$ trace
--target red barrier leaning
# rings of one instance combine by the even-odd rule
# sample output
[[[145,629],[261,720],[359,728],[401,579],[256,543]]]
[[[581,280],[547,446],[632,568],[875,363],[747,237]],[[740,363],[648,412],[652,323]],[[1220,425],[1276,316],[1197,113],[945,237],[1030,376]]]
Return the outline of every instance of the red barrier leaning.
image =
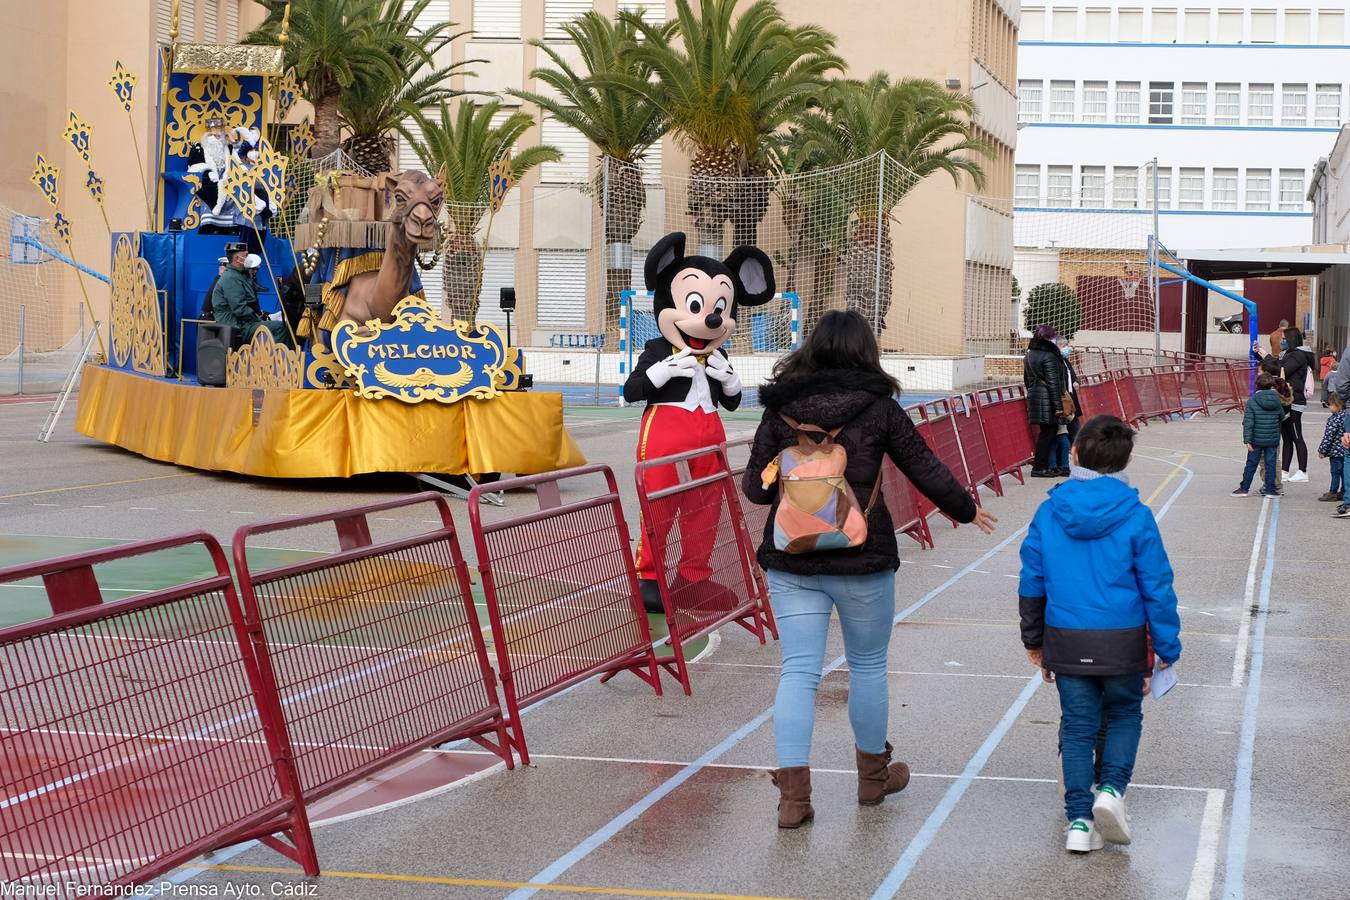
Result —
[[[1024,386],[980,390],[976,396],[980,406],[987,444],[990,449],[995,470],[999,475],[1010,474],[1022,482],[1024,478],[1020,468],[1032,462],[1034,455],[1034,438],[1029,424]]]
[[[1085,421],[1099,415],[1111,415],[1123,418],[1121,405],[1116,383],[1116,376],[1109,373],[1087,378],[1078,388],[1079,404],[1082,410],[1082,416]]]
[[[1156,367],[1155,372],[1164,418],[1183,415],[1186,407],[1183,397],[1183,376],[1181,371],[1177,366]]]
[[[4,763],[0,781],[0,883],[121,886],[143,882],[211,850],[255,838],[300,864],[310,876],[318,872],[308,821],[274,697],[267,690],[251,652],[225,556],[215,537],[198,532],[0,569],[0,584],[42,577],[53,617],[0,630],[0,705],[4,710]],[[106,562],[150,556],[194,546],[205,548],[215,573],[210,577],[105,603],[94,567]]]
[[[1119,374],[1114,378],[1123,414],[1121,419],[1132,424],[1146,424],[1146,417],[1143,413],[1136,379],[1140,376],[1126,374]]]
[[[765,624],[774,638],[778,639],[778,631],[772,612],[766,578],[756,559],[757,548],[763,539],[771,506],[752,503],[745,495],[743,489],[743,477],[747,466],[732,464],[731,475],[737,487],[740,506],[743,515],[741,520],[746,530],[745,540],[749,553],[748,561],[766,616]],[[723,444],[730,465],[732,448],[749,448],[753,443],[753,439],[746,438]]]
[[[418,751],[456,739],[470,738],[512,764],[503,717],[465,565],[445,497],[430,492],[350,509],[295,517],[241,527],[233,538],[233,556],[243,595],[245,614],[264,680],[273,684],[293,750],[305,802],[312,801]],[[248,545],[255,537],[330,525],[340,549],[296,562],[257,570]],[[440,525],[410,535],[378,540],[371,537],[370,514],[428,504],[435,508]]]
[[[920,512],[920,500],[935,508],[911,483],[887,456],[882,459],[882,496],[886,504],[896,533],[909,535],[923,548],[932,548],[934,544],[927,517]]]
[[[929,447],[948,468],[960,484],[978,500],[978,494],[966,462],[952,409],[952,400],[944,399],[923,404],[919,411],[925,423],[919,427]]]
[[[737,622],[764,643],[771,615],[752,574],[750,560],[754,550],[749,544],[736,486],[723,447],[714,446],[636,463],[635,478],[642,517],[642,541],[649,541],[667,617],[676,675],[687,695],[691,690],[684,645],[728,622]]]
[[[596,675],[630,670],[661,695],[658,667],[648,621],[641,604],[632,549],[614,475],[607,465],[587,466],[504,480],[474,488],[467,503],[506,705],[511,744],[527,765],[529,758],[520,716],[521,708]],[[481,494],[533,488],[539,509],[487,522],[482,519]],[[604,491],[564,502],[561,491],[597,475],[605,479]]]
[[[951,408],[963,456],[972,487],[978,501],[978,487],[988,484],[999,497],[1004,494],[999,474],[996,470],[984,427],[982,411],[974,394],[951,397]]]

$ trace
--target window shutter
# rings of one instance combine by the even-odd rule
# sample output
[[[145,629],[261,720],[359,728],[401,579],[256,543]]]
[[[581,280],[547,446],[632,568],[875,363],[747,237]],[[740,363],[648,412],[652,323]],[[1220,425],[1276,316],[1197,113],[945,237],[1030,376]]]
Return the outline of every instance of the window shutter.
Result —
[[[621,12],[627,11],[641,14],[644,20],[649,23],[662,23],[666,21],[667,17],[665,0],[620,0],[617,9]]]
[[[203,12],[203,43],[214,44],[218,42],[218,26],[220,14],[220,6],[221,0],[203,0],[204,7]]]
[[[1110,28],[1110,11],[1106,9],[1088,9],[1085,14],[1085,28],[1084,39],[1089,42],[1109,42],[1111,37]]]
[[[645,184],[660,184],[663,172],[663,143],[659,140],[648,148],[640,164],[643,174],[643,180]]]
[[[1020,41],[1041,41],[1045,39],[1045,9],[1041,7],[1022,7],[1018,35]]]
[[[567,34],[563,31],[562,26],[580,17],[592,9],[592,0],[545,0],[544,23],[544,37],[548,40],[568,40]]]
[[[1239,10],[1225,10],[1221,9],[1218,14],[1217,42],[1221,44],[1236,44],[1241,42],[1243,38],[1243,13]]]
[[[1311,13],[1307,10],[1288,10],[1285,14],[1285,20],[1284,43],[1291,44],[1309,44],[1311,37]]]
[[[158,44],[163,45],[168,44],[170,39],[171,15],[172,0],[158,0],[156,15],[156,39]]]
[[[505,39],[503,38],[517,39],[521,38],[521,3],[510,0],[474,0],[472,28],[476,39],[488,38]]]
[[[549,116],[543,123],[542,130],[543,144],[555,147],[564,155],[560,162],[543,164],[541,168],[541,180],[550,183],[582,183],[587,180],[589,169],[590,143],[580,132]]]
[[[224,32],[223,38],[225,43],[236,43],[240,39],[239,26],[239,0],[223,0],[223,10]]]
[[[486,251],[479,300],[478,321],[493,324],[505,331],[506,315],[500,308],[500,288],[515,286],[515,266],[516,250],[499,248]],[[519,341],[519,332],[513,332],[513,340]],[[513,314],[513,326],[516,320]]]
[[[536,323],[539,329],[556,328],[574,330],[585,328],[587,285],[587,260],[585,251],[540,251],[538,255],[538,273]]]
[[[1345,34],[1345,14],[1343,10],[1318,10],[1318,44],[1338,44],[1343,42]]]
[[[193,42],[197,41],[196,14],[199,0],[184,0],[180,8],[180,15],[178,37],[178,42]]]
[[[1251,14],[1251,43],[1275,43],[1276,21],[1275,10],[1253,10]]]

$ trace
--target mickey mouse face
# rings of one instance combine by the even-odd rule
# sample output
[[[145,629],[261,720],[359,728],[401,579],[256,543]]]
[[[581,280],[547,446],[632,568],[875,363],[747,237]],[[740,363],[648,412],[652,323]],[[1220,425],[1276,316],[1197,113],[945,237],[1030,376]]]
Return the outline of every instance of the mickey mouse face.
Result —
[[[774,291],[772,266],[767,256],[754,247],[739,247],[724,262],[702,256],[684,257],[684,233],[673,233],[661,239],[648,255],[645,270],[647,284],[652,286],[656,319],[661,334],[677,350],[688,349],[701,356],[712,352],[730,340],[735,330],[739,306],[759,306],[772,298]]]

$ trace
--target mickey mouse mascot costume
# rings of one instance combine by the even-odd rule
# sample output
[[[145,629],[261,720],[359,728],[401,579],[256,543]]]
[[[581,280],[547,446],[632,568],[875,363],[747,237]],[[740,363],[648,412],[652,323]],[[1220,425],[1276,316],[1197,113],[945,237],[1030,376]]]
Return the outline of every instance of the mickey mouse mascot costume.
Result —
[[[734,410],[740,405],[742,385],[723,347],[733,336],[740,308],[766,304],[776,292],[772,264],[764,252],[749,245],[735,248],[725,261],[684,254],[686,235],[674,232],[661,239],[650,251],[645,264],[645,281],[654,296],[654,311],[660,336],[648,341],[622,391],[626,402],[646,401],[636,458],[641,461],[723,443],[726,437],[716,407]],[[695,491],[685,495],[679,513],[683,541],[676,584],[670,586],[672,594],[708,581],[718,509]],[[650,612],[663,612],[653,555],[644,534],[639,540],[637,564],[644,607]],[[645,485],[650,492],[679,483],[674,465],[647,470]],[[702,457],[689,461],[692,479],[711,474],[716,464],[712,458]],[[655,523],[656,539],[664,544],[673,521]]]

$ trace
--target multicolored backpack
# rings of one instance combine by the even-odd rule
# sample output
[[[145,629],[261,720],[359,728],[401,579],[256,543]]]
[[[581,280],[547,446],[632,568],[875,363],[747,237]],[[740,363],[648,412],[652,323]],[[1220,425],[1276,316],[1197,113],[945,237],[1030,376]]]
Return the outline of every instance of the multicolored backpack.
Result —
[[[817,426],[801,424],[783,414],[782,419],[797,433],[798,445],[784,449],[767,467],[762,478],[769,484],[775,477],[780,479],[779,501],[774,518],[774,544],[777,550],[792,554],[860,547],[868,537],[867,519],[878,498],[881,484],[880,471],[866,508],[861,508],[845,476],[848,460],[847,452],[836,440],[843,426],[828,431]]]

